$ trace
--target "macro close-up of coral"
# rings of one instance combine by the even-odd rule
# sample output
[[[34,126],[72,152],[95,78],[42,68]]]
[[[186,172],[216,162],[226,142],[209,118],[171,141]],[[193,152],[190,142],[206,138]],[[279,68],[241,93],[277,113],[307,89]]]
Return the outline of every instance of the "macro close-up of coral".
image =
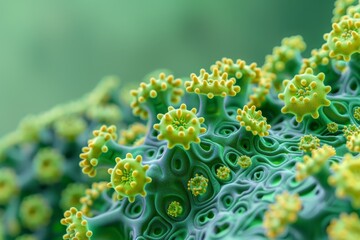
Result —
[[[355,240],[360,237],[360,0],[336,0],[332,19],[328,23],[329,32],[323,33],[323,42],[308,55],[304,53],[308,45],[302,36],[296,35],[281,38],[262,64],[245,60],[240,56],[235,59],[224,57],[185,76],[178,76],[165,70],[154,71],[134,86],[113,76],[104,77],[93,90],[78,99],[58,105],[43,113],[30,115],[23,119],[15,130],[3,135],[0,140],[0,240],[37,240],[60,239],[83,240],[135,240],[279,239],[309,240],[314,239]]]

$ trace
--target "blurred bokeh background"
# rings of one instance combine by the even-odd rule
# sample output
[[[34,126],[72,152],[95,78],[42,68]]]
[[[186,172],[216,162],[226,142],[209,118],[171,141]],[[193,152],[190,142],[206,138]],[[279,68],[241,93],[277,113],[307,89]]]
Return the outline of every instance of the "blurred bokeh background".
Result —
[[[330,30],[333,5],[332,0],[304,0],[300,1],[278,0],[254,0],[196,1],[185,0],[179,1],[157,0],[128,1],[116,0],[99,1],[89,0],[74,0],[51,1],[45,0],[23,1],[0,1],[0,136],[12,131],[23,117],[31,113],[41,113],[60,103],[64,103],[78,98],[91,90],[102,77],[108,75],[117,75],[125,85],[129,82],[138,82],[148,73],[159,68],[170,69],[178,77],[188,76],[193,72],[197,73],[201,67],[207,68],[221,57],[240,58],[249,62],[255,61],[262,66],[265,55],[271,53],[274,46],[279,45],[283,37],[300,34],[308,45],[304,56],[308,56],[311,49],[320,47],[323,42],[322,35]]]

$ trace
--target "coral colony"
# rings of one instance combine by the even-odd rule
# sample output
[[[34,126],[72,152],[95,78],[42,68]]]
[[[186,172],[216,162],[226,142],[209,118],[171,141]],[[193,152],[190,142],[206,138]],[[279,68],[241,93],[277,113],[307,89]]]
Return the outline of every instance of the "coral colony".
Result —
[[[26,118],[15,132],[3,138],[0,147],[1,160],[0,167],[0,239],[32,240],[51,239],[94,240],[119,239],[332,239],[360,239],[360,4],[352,0],[337,0],[335,6],[332,29],[324,35],[324,44],[307,58],[301,55],[306,46],[301,36],[288,37],[267,57],[262,67],[240,60],[222,59],[210,67],[191,74],[186,81],[161,73],[141,83],[137,89],[131,91],[131,102],[119,98],[119,91],[113,78],[106,79],[90,94],[75,102],[60,106],[44,114]]]

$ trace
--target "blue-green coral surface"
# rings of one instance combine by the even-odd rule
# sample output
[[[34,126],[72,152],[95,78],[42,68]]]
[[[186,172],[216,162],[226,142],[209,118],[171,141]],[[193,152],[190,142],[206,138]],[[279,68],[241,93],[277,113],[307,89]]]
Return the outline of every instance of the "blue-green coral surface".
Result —
[[[64,239],[234,239],[360,239],[360,119],[360,6],[358,2],[338,0],[335,5],[332,30],[324,36],[324,45],[314,50],[308,58],[301,55],[307,45],[299,35],[286,38],[266,59],[263,66],[225,58],[183,80],[164,73],[155,74],[131,92],[132,102],[127,105],[116,98],[110,87],[100,87],[85,99],[75,104],[24,122],[16,133],[4,139],[1,146],[0,203],[2,211],[0,218],[4,224],[0,226],[0,239],[58,239],[62,234]],[[56,189],[64,189],[62,195]],[[134,116],[129,116],[130,107]],[[26,169],[31,165],[33,170]]]

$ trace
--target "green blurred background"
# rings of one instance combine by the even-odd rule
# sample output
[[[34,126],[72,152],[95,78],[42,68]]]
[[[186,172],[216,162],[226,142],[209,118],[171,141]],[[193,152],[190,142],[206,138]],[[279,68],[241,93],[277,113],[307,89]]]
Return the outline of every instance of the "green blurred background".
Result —
[[[274,46],[279,45],[283,37],[299,34],[303,36],[308,46],[305,56],[309,54],[311,49],[320,47],[323,42],[322,35],[330,30],[333,5],[333,0],[257,0],[197,1],[183,0],[179,1],[159,0],[128,1],[112,0],[103,1],[83,0],[69,0],[53,1],[45,0],[23,1],[10,1],[0,0],[0,136],[14,130],[20,120],[27,114],[43,112],[60,103],[64,103],[77,98],[90,91],[104,75],[118,75],[123,83],[139,81],[148,73],[159,68],[171,69],[176,77],[188,76],[193,72],[197,73],[201,67],[207,68],[221,57],[240,58],[249,62],[254,61],[261,65],[266,54],[270,54]]]

